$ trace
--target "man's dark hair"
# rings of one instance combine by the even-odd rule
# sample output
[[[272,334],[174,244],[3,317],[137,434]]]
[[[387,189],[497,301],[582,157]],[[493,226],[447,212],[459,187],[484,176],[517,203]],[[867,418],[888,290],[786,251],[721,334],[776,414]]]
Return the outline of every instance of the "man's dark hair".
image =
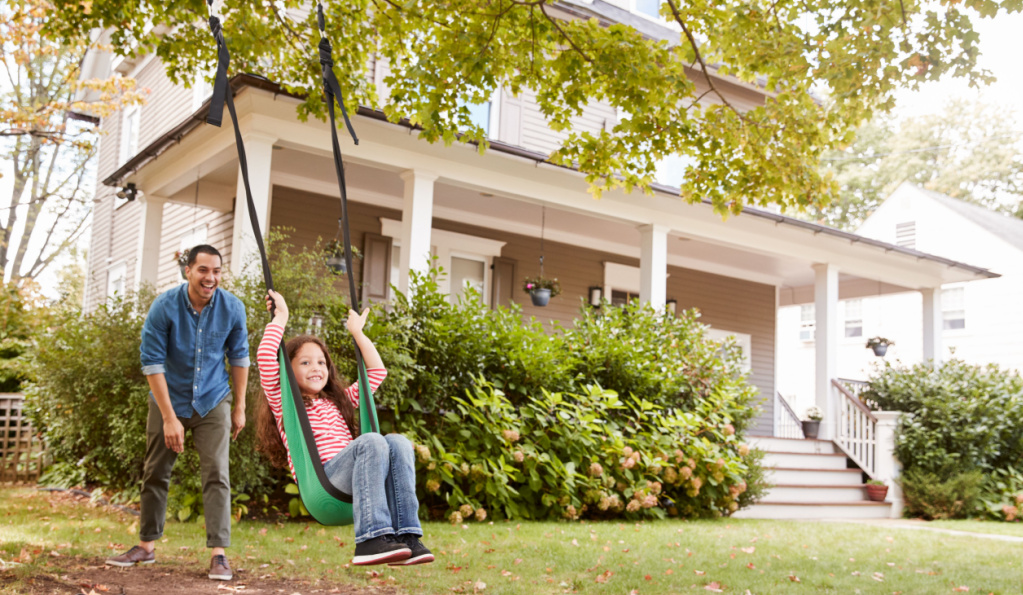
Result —
[[[194,247],[189,250],[188,257],[187,266],[190,267],[194,266],[199,253],[217,256],[220,260],[221,264],[223,263],[223,258],[219,251],[211,245],[202,244]]]

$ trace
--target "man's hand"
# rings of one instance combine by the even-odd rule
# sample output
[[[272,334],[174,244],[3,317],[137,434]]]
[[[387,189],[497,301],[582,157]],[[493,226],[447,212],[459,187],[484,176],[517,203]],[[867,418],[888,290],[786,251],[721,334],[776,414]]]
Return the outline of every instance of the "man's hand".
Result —
[[[236,440],[239,434],[244,428],[246,424],[245,408],[236,407],[232,412],[232,441]]]
[[[183,452],[184,433],[184,429],[177,417],[173,417],[169,420],[165,420],[163,429],[165,440],[165,445],[170,449],[179,454]]]

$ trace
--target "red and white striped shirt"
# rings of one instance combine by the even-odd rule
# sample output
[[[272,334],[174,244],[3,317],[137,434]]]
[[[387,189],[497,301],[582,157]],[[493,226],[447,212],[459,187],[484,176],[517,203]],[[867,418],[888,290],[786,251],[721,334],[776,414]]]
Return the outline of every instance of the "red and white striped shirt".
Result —
[[[284,329],[279,325],[271,323],[266,326],[265,332],[257,351],[257,363],[262,387],[275,418],[277,427],[288,454],[288,463],[294,477],[294,468],[292,464],[290,451],[283,425],[279,366],[277,358],[277,348],[283,337]],[[322,462],[326,463],[352,441],[351,433],[344,419],[333,403],[323,398],[315,398],[307,408],[308,415],[316,444]],[[367,370],[370,387],[375,392],[387,375],[386,368],[374,368]],[[359,406],[359,391],[358,384],[352,384],[344,391],[355,407]]]

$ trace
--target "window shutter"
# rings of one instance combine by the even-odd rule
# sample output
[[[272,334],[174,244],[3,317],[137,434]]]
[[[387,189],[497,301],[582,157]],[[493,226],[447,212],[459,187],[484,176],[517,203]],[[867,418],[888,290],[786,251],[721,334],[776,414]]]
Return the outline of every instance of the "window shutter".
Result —
[[[388,290],[391,282],[390,278],[392,241],[390,237],[368,232],[364,234],[364,243],[362,265],[362,289],[361,300],[365,305],[371,302],[386,301],[388,297]]]
[[[511,304],[515,289],[515,260],[501,257],[494,257],[492,267],[491,308],[495,309],[499,306],[508,306]]]

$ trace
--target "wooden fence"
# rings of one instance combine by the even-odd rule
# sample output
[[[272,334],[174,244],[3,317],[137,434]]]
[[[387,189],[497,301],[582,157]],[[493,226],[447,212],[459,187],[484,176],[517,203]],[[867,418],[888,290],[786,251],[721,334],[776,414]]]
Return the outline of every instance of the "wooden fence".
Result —
[[[0,393],[0,482],[36,482],[40,474],[44,446],[23,411],[24,398],[22,394]]]

